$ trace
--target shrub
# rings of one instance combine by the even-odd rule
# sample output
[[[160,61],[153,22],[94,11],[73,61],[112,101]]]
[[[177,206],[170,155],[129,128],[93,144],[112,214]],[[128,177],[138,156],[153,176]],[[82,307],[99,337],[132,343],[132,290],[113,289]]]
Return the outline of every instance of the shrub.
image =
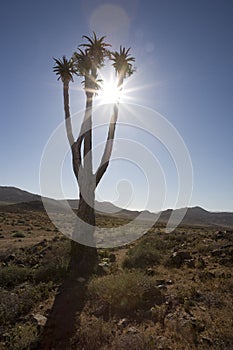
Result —
[[[40,266],[34,273],[34,278],[35,282],[47,282],[51,281],[56,282],[62,282],[66,274],[67,270],[67,264],[65,264],[62,258],[58,262],[52,261],[47,265]]]
[[[47,284],[41,283],[37,285],[26,285],[22,288],[10,293],[6,290],[0,288],[0,297],[1,301],[0,308],[0,324],[1,326],[5,325],[9,323],[15,323],[18,318],[26,314],[34,307],[35,303],[48,298],[50,291],[53,287],[52,283]]]
[[[90,322],[85,323],[81,325],[76,336],[77,340],[75,338],[74,342],[77,347],[74,348],[78,349],[86,349],[91,350],[100,349],[104,346],[102,345],[107,345],[107,346],[112,342],[113,338],[113,329],[114,325],[109,322],[106,322],[101,319],[92,319],[91,322],[92,326],[90,328]],[[110,347],[106,347],[106,349],[108,348]]]
[[[163,301],[163,297],[159,289],[155,285],[155,280],[151,277],[147,276],[140,272],[137,271],[133,272],[123,272],[119,274],[93,278],[90,282],[88,288],[90,296],[93,301],[93,304],[103,305],[107,305],[110,312],[121,314],[133,313],[140,309],[148,308],[156,304],[160,305]]]
[[[23,323],[25,324],[20,324],[16,325],[13,329],[8,332],[4,342],[5,345],[8,350],[16,350],[29,349],[31,344],[37,339],[37,330],[36,325],[33,325],[29,323]]]
[[[43,260],[43,264],[35,271],[34,276],[36,282],[47,282],[51,281],[56,282],[62,282],[66,274],[69,262],[70,256],[70,246],[69,241],[66,240],[62,242],[58,242],[53,246],[52,250],[48,251],[46,255]]]
[[[145,239],[139,243],[128,251],[127,255],[124,261],[123,262],[123,267],[126,268],[142,268],[155,265],[155,264],[159,264],[160,260],[160,254],[156,246],[156,240],[153,245],[153,240],[149,240]]]
[[[24,267],[20,267],[15,265],[11,265],[11,266],[4,267],[0,269],[0,286],[4,288],[7,287],[13,287],[28,280],[32,276],[32,272],[31,269]]]

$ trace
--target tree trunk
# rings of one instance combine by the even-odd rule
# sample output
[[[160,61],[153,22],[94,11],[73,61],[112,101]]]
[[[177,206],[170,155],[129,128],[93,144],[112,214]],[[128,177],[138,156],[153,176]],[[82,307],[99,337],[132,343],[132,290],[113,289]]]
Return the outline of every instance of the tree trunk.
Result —
[[[70,272],[73,276],[86,276],[91,274],[95,269],[97,265],[97,254],[96,243],[94,238],[95,226],[95,213],[94,204],[95,192],[90,187],[86,197],[80,193],[79,205],[77,219],[77,225],[73,234],[73,239],[71,242],[71,257],[69,266]]]

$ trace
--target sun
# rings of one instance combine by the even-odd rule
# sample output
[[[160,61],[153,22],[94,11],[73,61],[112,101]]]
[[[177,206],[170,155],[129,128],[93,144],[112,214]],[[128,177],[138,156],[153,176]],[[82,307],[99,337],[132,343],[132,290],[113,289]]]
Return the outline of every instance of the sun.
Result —
[[[112,78],[109,80],[103,79],[103,81],[101,85],[101,88],[98,93],[98,97],[99,101],[103,104],[109,104],[118,102],[122,94],[122,90],[121,92],[117,85],[117,80],[115,80]]]

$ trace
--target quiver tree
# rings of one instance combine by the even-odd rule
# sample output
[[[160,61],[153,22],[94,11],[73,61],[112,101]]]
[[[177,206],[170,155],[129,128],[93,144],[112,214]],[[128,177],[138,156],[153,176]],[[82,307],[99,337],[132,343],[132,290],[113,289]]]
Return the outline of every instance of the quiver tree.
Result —
[[[71,59],[67,59],[64,55],[62,59],[55,59],[55,65],[53,69],[63,83],[63,93],[64,101],[65,121],[67,136],[71,148],[73,169],[79,188],[79,206],[78,210],[79,224],[73,235],[74,240],[82,243],[82,245],[72,241],[71,262],[71,270],[87,269],[88,265],[93,265],[93,261],[96,254],[94,238],[95,220],[95,190],[108,167],[111,156],[118,114],[119,99],[114,103],[111,119],[109,124],[107,137],[102,157],[100,163],[95,172],[93,170],[93,154],[92,135],[93,131],[92,126],[93,102],[94,98],[101,86],[101,81],[98,75],[100,69],[104,66],[106,58],[111,60],[116,73],[117,83],[119,91],[122,89],[124,80],[134,72],[132,64],[135,60],[129,53],[130,49],[127,50],[121,47],[119,52],[112,52],[109,50],[110,44],[104,42],[105,36],[98,38],[94,32],[92,37],[84,36],[87,42],[79,46],[77,51],[73,53]],[[83,119],[78,137],[74,137],[70,116],[69,99],[69,85],[74,79],[75,75],[81,77],[86,99],[86,104]],[[85,248],[84,245],[93,247]],[[84,271],[80,271],[77,273],[84,273]],[[82,266],[76,266],[82,264]]]

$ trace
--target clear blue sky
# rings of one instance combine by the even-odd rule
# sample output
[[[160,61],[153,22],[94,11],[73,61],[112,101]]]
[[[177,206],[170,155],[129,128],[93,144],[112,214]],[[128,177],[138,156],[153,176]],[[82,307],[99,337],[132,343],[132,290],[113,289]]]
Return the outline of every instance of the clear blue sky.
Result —
[[[0,15],[1,57],[1,124],[0,133],[1,161],[0,184],[14,186],[34,192],[39,193],[39,168],[42,151],[51,133],[63,119],[62,88],[52,71],[53,62],[52,57],[70,56],[81,42],[82,35],[89,35],[93,29],[100,35],[105,35],[117,50],[119,44],[131,47],[136,60],[137,72],[128,85],[138,89],[129,93],[133,102],[156,110],[168,119],[181,134],[189,150],[193,164],[194,176],[193,194],[190,206],[199,205],[209,210],[222,211],[233,211],[233,164],[232,160],[233,140],[233,7],[233,0],[137,0],[111,1],[43,0],[39,1],[25,0],[11,0],[2,2]],[[112,164],[103,180],[99,192],[102,198],[108,200],[112,198],[116,171],[116,165]],[[64,186],[69,197],[74,197],[76,190],[72,172],[68,159],[64,173]],[[84,103],[83,94],[74,90],[75,84],[72,88],[72,113],[82,110]],[[139,174],[137,186],[138,193],[131,208],[141,208],[140,198],[144,196]],[[167,178],[169,195],[174,194],[176,181],[171,179],[173,173],[164,165],[164,172],[168,171]],[[132,178],[138,175],[129,166],[124,177]],[[111,5],[118,6],[113,14]],[[150,206],[151,211],[156,209],[156,204]]]

